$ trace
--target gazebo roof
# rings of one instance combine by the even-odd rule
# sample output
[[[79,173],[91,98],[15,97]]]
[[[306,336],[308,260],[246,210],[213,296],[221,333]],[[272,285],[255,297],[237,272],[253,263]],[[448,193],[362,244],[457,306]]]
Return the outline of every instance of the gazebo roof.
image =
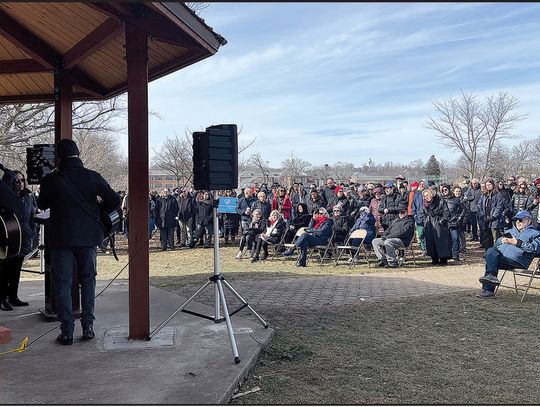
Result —
[[[123,26],[124,22],[137,26],[149,34],[148,46],[149,50],[148,72],[149,82],[215,54],[220,46],[226,44],[226,40],[216,33],[181,2],[92,3],[72,2],[0,2],[0,103],[35,102],[54,101],[54,72],[62,67],[68,70],[74,84],[74,100],[87,100],[106,99],[127,91],[127,66],[125,56],[125,36]]]

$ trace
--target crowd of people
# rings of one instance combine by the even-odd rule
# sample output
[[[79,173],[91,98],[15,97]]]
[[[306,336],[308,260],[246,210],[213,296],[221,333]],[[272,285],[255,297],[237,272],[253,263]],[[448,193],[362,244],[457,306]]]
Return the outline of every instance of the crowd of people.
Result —
[[[208,191],[194,191],[189,188],[170,190],[166,188],[149,196],[149,237],[159,229],[162,250],[184,247],[211,246],[214,234],[212,211],[215,200],[220,197],[237,198],[236,212],[218,214],[219,234],[225,244],[238,244],[237,259],[249,258],[253,263],[268,258],[270,246],[281,255],[292,256],[299,250],[297,266],[306,266],[306,249],[316,246],[344,244],[352,232],[364,228],[368,234],[362,241],[368,249],[372,249],[379,260],[378,267],[398,268],[397,250],[408,248],[415,236],[423,255],[431,258],[432,264],[446,266],[450,260],[458,263],[467,250],[467,241],[477,241],[486,250],[494,246],[504,230],[513,228],[512,218],[521,210],[531,213],[531,227],[538,228],[538,206],[540,198],[540,178],[530,183],[522,177],[508,177],[507,181],[488,179],[481,182],[476,179],[453,185],[424,180],[409,183],[402,175],[392,180],[381,183],[336,183],[333,178],[328,178],[323,186],[294,184],[289,188],[276,184],[271,186],[256,183],[239,191],[219,191],[215,197]],[[128,212],[127,195],[123,201],[124,212]],[[297,231],[305,227],[304,236],[297,236]],[[294,244],[287,251],[284,244]],[[348,243],[359,245],[359,240]]]

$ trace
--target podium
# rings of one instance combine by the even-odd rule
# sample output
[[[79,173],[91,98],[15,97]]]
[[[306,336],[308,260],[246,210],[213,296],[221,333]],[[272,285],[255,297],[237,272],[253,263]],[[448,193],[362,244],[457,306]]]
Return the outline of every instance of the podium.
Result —
[[[38,309],[41,314],[46,320],[53,321],[57,321],[57,316],[56,299],[54,287],[54,282],[52,274],[52,268],[50,258],[50,251],[48,247],[48,223],[50,215],[50,210],[47,210],[34,216],[34,221],[40,225],[40,242],[44,247],[43,254],[40,258],[42,263],[40,267],[44,274],[45,292],[45,303],[43,309]],[[72,304],[75,318],[80,318],[80,296],[79,285],[76,272],[74,273],[72,287]]]

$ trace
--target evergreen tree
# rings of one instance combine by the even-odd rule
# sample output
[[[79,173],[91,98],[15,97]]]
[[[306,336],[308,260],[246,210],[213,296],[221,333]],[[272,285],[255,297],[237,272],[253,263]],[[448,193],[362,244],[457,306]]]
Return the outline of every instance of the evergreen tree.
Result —
[[[424,171],[428,179],[439,179],[441,174],[439,163],[437,160],[434,155],[431,155],[429,159],[424,168]]]

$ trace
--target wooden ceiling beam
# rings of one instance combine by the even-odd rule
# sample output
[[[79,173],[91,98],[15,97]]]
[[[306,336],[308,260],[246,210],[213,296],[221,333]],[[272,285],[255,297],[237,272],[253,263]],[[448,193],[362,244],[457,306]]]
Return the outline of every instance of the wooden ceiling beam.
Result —
[[[139,4],[121,3],[110,4],[106,3],[93,2],[84,4],[95,9],[112,18],[129,23],[145,31],[151,39],[170,44],[183,47],[192,50],[197,50],[201,48],[197,42],[187,35],[167,18],[144,5]]]
[[[103,46],[122,31],[123,25],[118,19],[113,18],[109,18],[64,54],[64,68],[69,69],[77,65],[78,63]]]
[[[75,68],[75,69],[70,70],[71,77],[73,81],[73,84],[79,87],[88,93],[93,96],[97,96],[102,97],[107,94],[107,90],[93,79],[87,75],[79,69]]]
[[[16,59],[12,60],[0,60],[0,74],[21,74],[28,73],[45,72],[52,71],[52,69],[48,69],[34,59]]]
[[[53,70],[58,61],[58,53],[54,50],[45,42],[2,10],[0,10],[0,33],[11,42],[26,53],[32,56],[34,59],[45,67]]]
[[[32,94],[28,95],[6,96],[0,96],[0,104],[8,104],[31,103],[53,103],[55,99],[54,94]],[[78,92],[73,95],[73,100],[94,100],[95,98],[85,92]],[[99,100],[103,100],[100,97]]]

